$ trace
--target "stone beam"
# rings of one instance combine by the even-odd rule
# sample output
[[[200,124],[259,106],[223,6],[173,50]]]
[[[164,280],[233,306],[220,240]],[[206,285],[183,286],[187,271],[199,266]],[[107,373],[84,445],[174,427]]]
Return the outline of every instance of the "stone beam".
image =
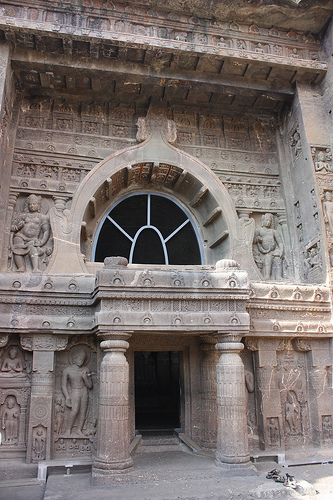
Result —
[[[112,75],[126,77],[126,84],[140,83],[145,84],[153,84],[164,87],[174,87],[203,90],[211,92],[235,93],[235,89],[248,95],[255,95],[259,92],[266,92],[270,98],[283,101],[292,99],[294,91],[291,85],[285,87],[277,86],[272,82],[262,81],[264,82],[253,81],[237,76],[228,76],[200,73],[194,71],[164,68],[155,73],[153,67],[129,62],[80,59],[69,56],[38,53],[34,51],[15,50],[12,57],[14,69],[25,70],[32,65],[35,71],[44,72],[54,71],[65,74],[78,72],[92,72],[95,77],[98,72],[100,77],[104,75],[108,78]]]

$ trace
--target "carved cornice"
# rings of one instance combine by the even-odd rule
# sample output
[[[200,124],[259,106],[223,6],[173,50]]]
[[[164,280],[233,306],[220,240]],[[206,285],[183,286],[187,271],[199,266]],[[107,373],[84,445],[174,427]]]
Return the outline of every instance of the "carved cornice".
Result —
[[[288,30],[266,29],[252,25],[229,23],[206,22],[204,27],[200,21],[187,16],[172,16],[156,12],[151,16],[144,10],[128,4],[124,11],[124,6],[111,3],[113,8],[106,8],[99,12],[93,8],[85,6],[84,13],[81,6],[71,4],[70,14],[64,2],[53,5],[35,2],[33,8],[27,8],[25,3],[11,1],[3,6],[0,19],[7,41],[14,45],[26,38],[24,45],[34,47],[31,37],[33,32],[40,37],[46,36],[63,37],[65,41],[64,45],[66,53],[72,51],[72,41],[83,37],[93,45],[109,42],[133,48],[151,48],[175,51],[194,52],[198,54],[239,59],[249,61],[323,72],[327,67],[326,63],[319,60],[319,42],[311,35]],[[90,51],[91,55],[99,53],[93,47]],[[80,23],[74,24],[79,17]],[[20,34],[16,40],[16,33]]]

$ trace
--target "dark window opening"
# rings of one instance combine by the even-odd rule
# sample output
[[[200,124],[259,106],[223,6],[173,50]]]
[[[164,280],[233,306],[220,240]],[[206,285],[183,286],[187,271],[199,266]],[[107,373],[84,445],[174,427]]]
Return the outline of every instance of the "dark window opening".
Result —
[[[107,215],[99,234],[96,246],[94,260],[102,263],[107,256],[122,256],[127,258],[130,263],[140,264],[201,265],[201,255],[197,237],[193,224],[182,208],[168,198],[160,195],[147,193],[128,197],[116,205]]]

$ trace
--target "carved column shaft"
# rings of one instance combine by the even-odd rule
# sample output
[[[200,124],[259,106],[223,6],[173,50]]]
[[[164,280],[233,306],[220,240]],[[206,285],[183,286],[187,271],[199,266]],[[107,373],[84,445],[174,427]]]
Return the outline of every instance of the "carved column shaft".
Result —
[[[220,353],[219,361],[216,368],[217,378],[217,438],[216,465],[232,468],[250,465],[250,457],[248,447],[246,408],[245,382],[244,375],[244,366],[239,354],[243,348],[243,344],[231,337],[225,336],[220,336],[216,348]]]
[[[216,395],[216,366],[218,354],[215,349],[215,339],[208,337],[203,337],[203,344],[201,344],[201,350],[204,351],[204,357],[201,366],[201,391],[202,413],[202,445],[207,448],[216,448],[217,430],[217,418]]]
[[[44,459],[49,460],[51,457],[51,433],[52,411],[52,399],[54,384],[54,351],[33,350],[33,366],[31,392],[28,438],[27,461],[29,464],[34,458],[34,440],[37,427],[42,426],[45,430],[45,454]]]
[[[121,335],[120,339],[116,335],[112,338],[101,342],[101,348],[106,352],[100,365],[100,394],[98,428],[98,434],[97,453],[92,472],[93,484],[107,484],[111,482],[115,474],[127,472],[134,465],[130,454],[129,413],[129,366],[124,354],[129,345],[124,339],[129,335]]]
[[[68,337],[49,334],[26,336],[22,334],[20,340],[22,348],[33,352],[33,358],[30,405],[28,431],[27,462],[29,463],[34,460],[51,459],[52,425],[52,416],[54,385],[54,351],[66,349]]]

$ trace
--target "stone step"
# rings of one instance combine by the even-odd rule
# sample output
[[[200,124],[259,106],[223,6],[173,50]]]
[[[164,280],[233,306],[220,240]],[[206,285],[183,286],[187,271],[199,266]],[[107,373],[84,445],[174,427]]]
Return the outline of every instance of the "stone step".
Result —
[[[143,435],[141,441],[136,450],[138,453],[145,452],[152,452],[175,451],[179,451],[183,450],[184,446],[176,435]]]

